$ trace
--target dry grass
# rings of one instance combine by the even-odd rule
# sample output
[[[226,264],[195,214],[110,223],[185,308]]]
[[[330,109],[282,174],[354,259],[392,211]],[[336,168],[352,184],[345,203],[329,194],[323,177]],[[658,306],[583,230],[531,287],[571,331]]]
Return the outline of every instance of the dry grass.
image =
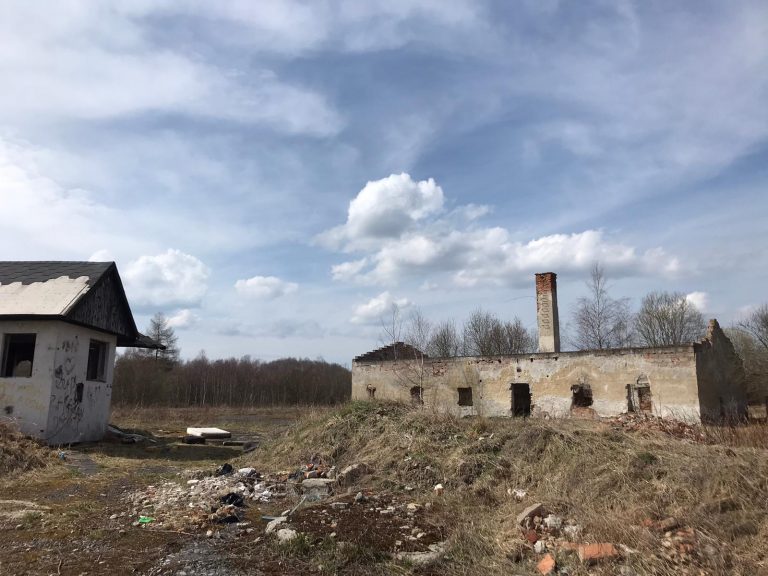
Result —
[[[714,444],[721,444],[733,447],[747,447],[768,450],[768,422],[764,422],[743,423],[739,423],[731,425],[713,426],[703,426],[702,430],[707,442]]]
[[[22,472],[45,466],[53,461],[53,453],[48,449],[29,439],[21,434],[9,424],[0,421],[0,477],[15,475]]]
[[[148,407],[120,405],[113,407],[110,421],[124,428],[144,429],[156,432],[160,430],[179,434],[183,434],[187,427],[202,426],[216,426],[237,431],[256,432],[262,429],[271,429],[282,424],[289,425],[302,417],[330,412],[332,408],[324,406],[259,407],[219,406],[174,407],[152,406]]]
[[[451,534],[451,554],[438,568],[440,574],[507,574],[512,570],[531,570],[531,559],[517,565],[509,559],[521,540],[513,519],[526,505],[539,500],[554,512],[584,526],[584,541],[621,544],[638,551],[623,561],[638,574],[680,574],[682,569],[661,556],[661,536],[642,526],[643,519],[656,520],[671,516],[697,531],[700,550],[691,567],[706,574],[768,574],[768,451],[745,446],[762,446],[765,430],[723,429],[719,441],[710,430],[712,444],[694,443],[655,433],[627,433],[601,424],[570,421],[463,419],[416,410],[405,406],[379,403],[351,403],[335,412],[306,415],[294,428],[242,460],[267,468],[286,468],[317,457],[340,466],[363,461],[375,470],[365,485],[395,490],[412,487],[415,499],[431,500]],[[566,556],[557,559],[574,574],[616,574],[616,565],[588,569]],[[507,495],[512,488],[525,488],[530,496],[520,504]],[[446,487],[446,497],[436,498],[430,490],[439,481]]]

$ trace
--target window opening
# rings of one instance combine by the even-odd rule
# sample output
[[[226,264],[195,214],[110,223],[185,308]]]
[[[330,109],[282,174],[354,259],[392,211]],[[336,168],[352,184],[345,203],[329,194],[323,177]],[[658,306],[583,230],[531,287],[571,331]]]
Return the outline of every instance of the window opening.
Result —
[[[465,388],[458,388],[458,406],[473,406],[472,388],[469,387]]]
[[[515,383],[511,385],[511,411],[513,416],[520,417],[526,417],[531,415],[531,394],[529,384],[525,383]]]
[[[84,385],[82,382],[76,384],[76,393],[75,398],[76,402],[81,403],[82,403],[83,399]]]
[[[370,385],[367,389],[368,398],[371,399],[375,399],[375,395],[376,389],[375,387],[370,387]]]
[[[86,379],[90,381],[95,381],[106,382],[106,362],[108,350],[108,343],[96,340],[90,340]]]
[[[591,386],[586,384],[578,384],[571,387],[572,393],[572,407],[582,408],[583,407],[589,407],[593,404],[593,400]]]
[[[2,373],[2,377],[31,377],[34,357],[36,338],[36,334],[6,334],[3,352]]]

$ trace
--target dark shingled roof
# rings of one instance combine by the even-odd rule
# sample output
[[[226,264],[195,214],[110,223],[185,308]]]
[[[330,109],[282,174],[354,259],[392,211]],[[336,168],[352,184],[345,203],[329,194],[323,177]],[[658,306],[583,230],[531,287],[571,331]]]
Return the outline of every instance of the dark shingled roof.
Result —
[[[43,282],[65,276],[74,279],[85,276],[89,278],[87,284],[92,287],[98,280],[114,264],[110,262],[44,261],[1,261],[0,266],[0,284],[8,284],[17,282],[26,285],[38,282]]]
[[[73,303],[59,314],[51,316],[65,321],[88,326],[116,334],[118,346],[158,349],[164,349],[165,347],[137,330],[116,266],[114,262],[52,261],[0,261],[0,284],[5,285],[17,283],[28,285],[35,283],[43,283],[63,277],[74,279],[87,276],[88,290],[78,295]],[[38,319],[50,317],[45,314],[31,314],[23,312],[19,314],[1,314],[0,318],[5,317]],[[99,321],[95,322],[91,319],[95,315],[99,317]],[[104,298],[107,302],[106,310],[104,306]]]

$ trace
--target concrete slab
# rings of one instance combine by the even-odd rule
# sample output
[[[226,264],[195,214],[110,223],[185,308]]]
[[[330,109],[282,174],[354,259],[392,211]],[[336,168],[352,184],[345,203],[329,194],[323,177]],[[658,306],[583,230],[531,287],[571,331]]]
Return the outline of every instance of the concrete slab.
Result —
[[[203,427],[188,427],[186,431],[188,435],[197,436],[204,438],[212,438],[214,439],[231,438],[231,433],[223,429],[210,427],[209,428]]]

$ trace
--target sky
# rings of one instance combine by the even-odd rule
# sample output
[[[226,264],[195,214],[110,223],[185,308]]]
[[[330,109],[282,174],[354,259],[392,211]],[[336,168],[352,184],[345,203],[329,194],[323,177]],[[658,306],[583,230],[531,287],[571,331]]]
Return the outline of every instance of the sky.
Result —
[[[183,356],[278,358],[290,355],[345,363],[380,344],[382,318],[395,302],[405,314],[417,309],[430,319],[462,321],[477,307],[535,328],[534,272],[557,272],[561,325],[567,331],[574,302],[585,293],[590,267],[598,260],[605,268],[613,297],[628,297],[635,308],[649,290],[680,290],[708,316],[728,326],[768,298],[768,8],[765,0],[691,1],[430,0],[346,1],[133,0],[129,2],[0,0],[0,260],[115,260],[140,330],[156,312],[163,312],[175,327]]]

